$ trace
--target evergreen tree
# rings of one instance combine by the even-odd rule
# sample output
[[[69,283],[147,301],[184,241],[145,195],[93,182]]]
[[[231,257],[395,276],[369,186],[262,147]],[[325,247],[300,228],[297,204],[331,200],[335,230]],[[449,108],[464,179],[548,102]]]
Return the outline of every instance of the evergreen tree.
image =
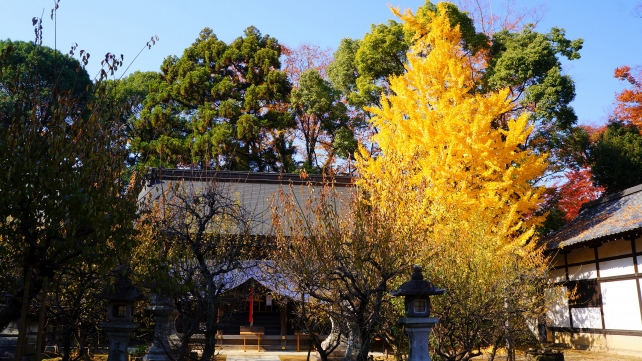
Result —
[[[611,121],[603,132],[587,147],[587,159],[592,170],[594,183],[605,188],[607,193],[615,193],[642,183],[642,137],[639,127],[634,124],[615,121]]]
[[[134,124],[134,136],[132,148],[146,164],[239,170],[270,171],[284,171],[292,168],[293,147],[286,135],[286,130],[294,125],[288,111],[287,102],[291,87],[286,75],[280,68],[281,47],[275,38],[262,34],[254,27],[248,27],[242,36],[228,44],[218,39],[211,29],[205,28],[193,44],[185,50],[181,57],[171,56],[166,58],[161,66],[160,83],[152,89],[145,102],[145,107]]]
[[[88,268],[103,274],[116,264],[130,250],[138,189],[133,185],[127,190],[121,182],[121,175],[128,149],[119,113],[107,100],[105,84],[100,80],[92,84],[81,64],[90,56],[81,51],[81,62],[44,46],[20,42],[3,42],[0,46],[0,89],[2,104],[0,127],[0,261],[0,291],[9,296],[7,304],[0,312],[0,329],[19,317],[24,306],[22,298],[27,292],[29,301],[40,294],[47,278],[52,281],[61,275],[79,268]],[[115,68],[117,60],[110,57],[111,66]]]

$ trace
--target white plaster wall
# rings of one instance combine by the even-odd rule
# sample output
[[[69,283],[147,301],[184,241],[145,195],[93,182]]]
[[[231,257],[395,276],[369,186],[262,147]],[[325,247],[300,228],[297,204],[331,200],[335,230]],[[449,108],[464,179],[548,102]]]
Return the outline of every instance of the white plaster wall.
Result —
[[[601,289],[605,326],[606,329],[622,330],[642,330],[642,322],[640,318],[640,310],[639,306],[638,293],[635,280],[623,280],[623,281],[601,282]]]
[[[608,261],[601,262],[599,263],[600,273],[600,277],[609,277],[623,275],[634,274],[634,268],[633,259],[632,257],[626,258]]]
[[[618,354],[630,355],[631,356],[642,357],[642,336],[611,335],[606,335],[606,339],[607,345],[609,350],[614,351]]]
[[[599,258],[603,258],[623,255],[632,254],[631,242],[627,240],[616,240],[618,241],[613,241],[605,243],[602,246],[598,247],[598,254]]]
[[[588,328],[601,329],[602,327],[601,312],[599,307],[593,307],[589,308],[571,308],[572,324],[574,328]]]
[[[595,264],[585,264],[585,265],[570,267],[568,268],[569,280],[593,279],[597,278],[597,272]]]
[[[551,341],[575,346],[581,349],[585,348],[592,351],[604,351],[609,350],[619,354],[635,356],[639,357],[642,356],[642,336],[607,335],[604,335],[588,333],[574,332],[572,336],[566,332],[555,331],[555,339],[551,339]]]
[[[552,283],[565,282],[566,280],[566,272],[564,268],[559,269],[551,270],[550,270],[548,274],[549,279]]]
[[[545,295],[547,302],[547,325],[554,327],[570,327],[570,319],[568,305],[567,288],[563,286],[557,286],[546,290]]]

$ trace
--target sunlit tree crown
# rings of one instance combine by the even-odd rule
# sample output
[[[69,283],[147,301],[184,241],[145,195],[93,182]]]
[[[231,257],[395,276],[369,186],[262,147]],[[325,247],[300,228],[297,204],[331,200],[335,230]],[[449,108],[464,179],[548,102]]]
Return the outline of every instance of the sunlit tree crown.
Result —
[[[396,184],[392,187],[412,186],[418,220],[433,225],[439,225],[440,215],[453,212],[463,215],[469,213],[484,214],[497,238],[509,243],[522,242],[532,234],[531,225],[535,220],[531,215],[539,201],[540,189],[532,185],[534,180],[543,174],[546,166],[546,156],[523,148],[533,128],[528,123],[528,114],[505,120],[512,107],[508,97],[508,89],[483,93],[476,88],[474,67],[484,63],[464,48],[459,28],[450,26],[445,9],[439,9],[428,24],[408,11],[403,13],[393,10],[404,22],[404,27],[415,34],[416,38],[407,55],[406,74],[390,78],[391,94],[382,96],[381,108],[374,107],[367,109],[375,115],[371,121],[379,131],[372,139],[382,150],[376,158],[370,158],[363,152],[359,164],[363,187],[380,187],[385,184]],[[439,7],[447,6],[440,2]]]

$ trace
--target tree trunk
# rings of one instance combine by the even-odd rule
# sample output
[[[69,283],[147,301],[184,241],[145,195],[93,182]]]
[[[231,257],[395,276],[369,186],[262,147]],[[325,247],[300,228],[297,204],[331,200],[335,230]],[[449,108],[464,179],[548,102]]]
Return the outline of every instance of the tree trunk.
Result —
[[[512,336],[508,335],[506,339],[506,343],[507,361],[515,361],[516,356],[515,351],[515,342]]]
[[[212,332],[209,329],[209,327],[206,327],[204,338],[205,338],[205,343],[203,352],[201,357],[201,361],[210,361],[215,351],[215,335],[216,331]]]
[[[216,291],[216,287],[213,283],[211,275],[207,274],[208,280],[208,290],[206,296],[207,307],[206,308],[206,326],[204,332],[205,343],[201,359],[201,361],[210,361],[215,352],[217,324],[216,319],[218,316],[218,308],[216,304],[216,299],[218,295]]]
[[[63,353],[62,360],[60,361],[70,361],[71,347],[71,340],[73,332],[72,328],[68,328],[64,330],[62,338]]]
[[[341,335],[340,324],[336,322],[334,317],[330,317],[331,325],[331,330],[327,338],[323,342],[319,342],[319,338],[312,333],[310,333],[310,337],[314,340],[314,342],[317,347],[317,351],[322,361],[327,361],[330,354],[335,351],[342,342],[345,342],[345,338]]]
[[[78,359],[83,359],[86,361],[91,361],[91,356],[90,358],[88,343],[85,342],[85,338],[80,335],[77,339],[78,341],[79,355]]]
[[[509,300],[506,298],[504,302],[504,308],[506,312],[505,330],[506,344],[507,361],[515,361],[515,342],[514,338],[512,334],[512,328],[510,320],[509,307]]]
[[[362,361],[362,339],[361,330],[358,324],[352,323],[350,326],[346,350],[345,355],[342,361]]]
[[[331,353],[337,346],[340,342],[341,335],[340,332],[340,328],[338,324],[333,317],[330,317],[331,325],[331,330],[328,336],[321,344],[321,348],[325,354],[325,352]],[[319,350],[320,355],[322,350]]]
[[[491,352],[488,357],[488,361],[494,361],[494,360],[496,356],[497,351],[499,347],[498,341],[497,343],[496,341],[492,348]]]
[[[193,332],[187,332],[183,331],[181,338],[180,346],[178,347],[177,352],[178,354],[176,358],[177,360],[182,361],[187,360],[189,356],[189,343],[190,339],[193,334]]]

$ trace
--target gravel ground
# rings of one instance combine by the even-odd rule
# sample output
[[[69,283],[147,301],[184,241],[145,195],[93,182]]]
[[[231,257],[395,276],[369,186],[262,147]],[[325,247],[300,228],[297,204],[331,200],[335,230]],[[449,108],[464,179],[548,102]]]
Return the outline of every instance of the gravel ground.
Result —
[[[589,351],[565,349],[564,351],[563,349],[565,361],[642,361],[642,357],[636,357],[632,356],[620,355],[614,353]],[[296,355],[288,356],[290,355],[279,355],[280,361],[306,361],[306,356]],[[226,355],[217,355],[216,361],[226,361]],[[500,355],[495,357],[495,361],[504,361],[506,357]],[[522,354],[517,356],[517,361],[524,361],[526,357]],[[473,359],[477,361],[487,360],[483,356]],[[383,357],[379,357],[375,356],[375,361],[383,361]],[[394,360],[389,356],[388,361]],[[251,356],[248,356],[248,361],[250,361]]]
[[[642,357],[637,357],[617,354],[609,352],[603,352],[579,350],[565,349],[563,351],[565,361],[642,361]],[[525,358],[524,354],[517,354],[517,361],[524,361]],[[504,361],[506,358],[500,355],[495,357],[495,361]],[[487,360],[484,356],[473,359],[481,361]]]
[[[565,357],[565,361],[597,360],[612,361],[641,361],[642,357],[636,357],[632,356],[620,355],[612,353],[602,352],[587,351],[575,350],[565,350],[564,353]]]

